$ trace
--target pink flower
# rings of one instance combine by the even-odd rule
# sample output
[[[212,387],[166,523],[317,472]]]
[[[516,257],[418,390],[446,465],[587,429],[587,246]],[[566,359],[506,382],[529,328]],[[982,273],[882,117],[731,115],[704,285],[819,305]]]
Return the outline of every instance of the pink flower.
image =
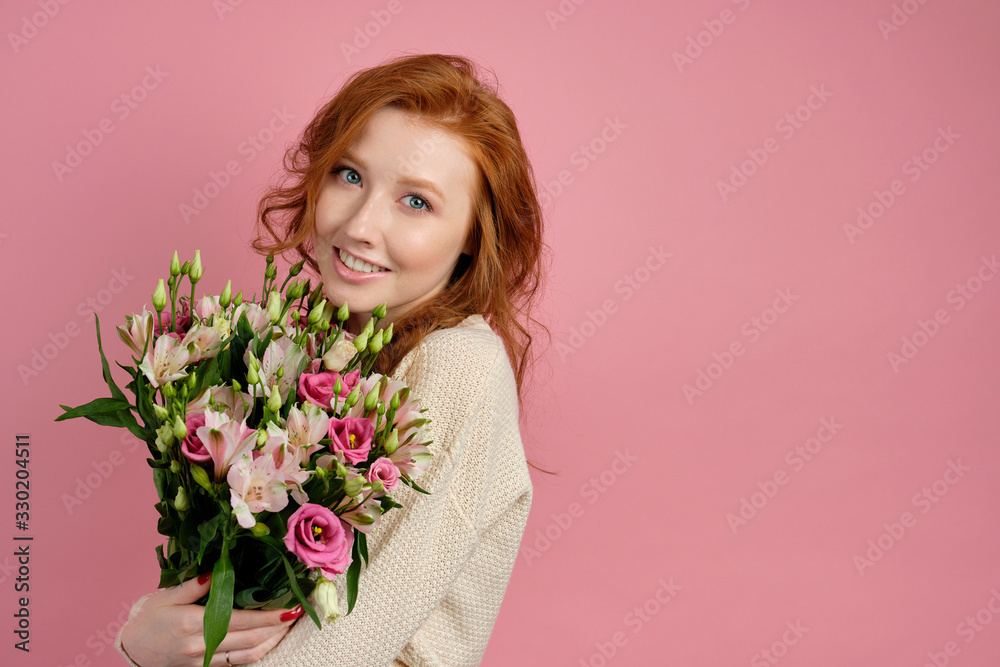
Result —
[[[360,376],[360,370],[356,370],[342,376],[338,373],[327,371],[319,373],[303,373],[299,375],[298,394],[301,400],[308,401],[327,410],[332,409],[333,389],[337,379],[341,379],[342,388],[337,400],[344,399],[358,383]]]
[[[179,298],[176,309],[177,323],[177,333],[184,334],[190,325],[192,320],[190,313],[190,301],[185,298]],[[162,326],[162,331],[173,331],[170,308],[168,303],[168,307],[164,311],[160,313],[160,322],[156,329],[156,333],[159,334]]]
[[[352,560],[351,554],[354,540],[353,530],[345,524],[328,508],[315,504],[305,503],[289,517],[284,542],[287,549],[309,568],[319,568],[323,575],[331,579],[336,575],[346,572]]]
[[[144,348],[148,339],[152,343],[153,335],[153,326],[155,314],[148,312],[143,306],[143,312],[139,315],[132,315],[127,317],[127,327],[116,327],[122,341],[126,343],[135,353],[138,356],[143,355]]]
[[[323,447],[318,442],[329,435],[329,415],[313,405],[306,404],[304,413],[295,406],[290,409],[286,424],[289,443],[304,450],[304,458],[309,456]]]
[[[191,461],[198,464],[201,464],[212,460],[211,455],[197,435],[197,429],[204,426],[206,420],[204,412],[189,412],[186,417],[187,435],[181,443],[181,452]]]
[[[374,436],[374,427],[370,419],[362,418],[347,417],[343,419],[330,418],[329,435],[332,440],[330,447],[333,452],[343,452],[344,458],[352,464],[358,464],[366,461],[369,454]]]
[[[231,506],[239,524],[245,528],[252,528],[256,523],[253,513],[264,511],[276,512],[285,508],[289,502],[285,484],[281,480],[273,458],[269,456],[261,456],[254,459],[246,452],[229,470],[227,477],[231,493]]]
[[[391,491],[396,488],[400,476],[399,471],[393,462],[388,458],[384,457],[380,457],[373,463],[365,474],[365,478],[370,482],[378,480],[382,482],[386,491]]]
[[[233,420],[226,414],[210,410],[205,411],[205,425],[196,429],[195,433],[211,456],[214,464],[214,477],[216,481],[221,481],[234,461],[238,460],[243,454],[252,451],[256,444],[257,434],[256,430],[248,428],[244,422],[237,422]]]
[[[164,335],[159,337],[154,345],[149,348],[143,361],[139,366],[148,379],[153,387],[158,387],[162,384],[184,377],[188,374],[183,368],[189,363],[190,354],[187,348],[181,345],[179,341],[173,336]]]
[[[302,461],[305,454],[305,450],[291,443],[287,432],[273,423],[267,424],[267,431],[268,437],[261,449],[254,452],[255,456],[272,459],[277,480],[283,482],[290,490],[293,498],[300,504],[307,503],[308,497],[301,486],[312,476],[312,472],[302,468]]]

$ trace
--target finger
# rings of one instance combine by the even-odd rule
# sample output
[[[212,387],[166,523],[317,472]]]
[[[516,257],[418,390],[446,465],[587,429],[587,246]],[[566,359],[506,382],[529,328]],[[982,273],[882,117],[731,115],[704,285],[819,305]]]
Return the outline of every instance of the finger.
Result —
[[[161,603],[178,605],[187,604],[192,604],[208,593],[210,588],[211,574],[212,573],[208,572],[184,582],[180,585],[169,588],[165,590],[161,599]]]
[[[283,609],[269,611],[247,610],[233,610],[229,625],[230,632],[258,628],[268,626],[276,626],[299,618],[304,613],[300,605],[291,610]]]
[[[273,627],[273,633],[262,641],[248,645],[242,648],[234,648],[223,650],[220,644],[220,649],[222,656],[222,661],[218,663],[218,667],[223,667],[228,664],[239,665],[251,663],[258,661],[281,641],[291,629],[291,624]],[[244,632],[254,632],[271,630],[271,628],[263,628],[256,630]],[[215,658],[220,653],[216,653],[211,663],[212,667],[216,666]],[[228,651],[228,663],[226,659]]]

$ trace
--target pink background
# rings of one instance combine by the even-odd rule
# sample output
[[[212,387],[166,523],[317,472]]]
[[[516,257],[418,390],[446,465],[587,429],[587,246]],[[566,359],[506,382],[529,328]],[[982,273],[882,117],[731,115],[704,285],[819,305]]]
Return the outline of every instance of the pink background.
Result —
[[[1,8],[5,175],[0,255],[5,314],[1,515],[7,516],[0,556],[0,664],[119,665],[109,643],[123,608],[156,585],[154,492],[143,448],[84,420],[53,424],[59,403],[73,405],[104,395],[88,298],[100,309],[105,344],[124,360],[113,327],[148,301],[174,250],[205,257],[205,290],[258,285],[263,260],[247,251],[256,200],[306,121],[352,72],[406,52],[454,52],[492,67],[515,114],[546,198],[553,263],[542,310],[554,336],[525,416],[523,438],[530,458],[559,475],[536,475],[532,517],[484,664],[649,665],[1000,665],[1000,454],[997,449],[1000,297],[997,269],[998,78],[997,5],[985,2],[731,0],[652,2],[284,2],[227,2],[95,3],[15,0]],[[13,651],[13,535],[31,534],[31,654]],[[31,522],[27,533],[14,530],[14,437],[31,434]],[[180,211],[232,160],[239,169],[198,214],[185,221]],[[68,174],[53,169],[79,143],[86,154]],[[859,206],[874,216],[858,227]]]

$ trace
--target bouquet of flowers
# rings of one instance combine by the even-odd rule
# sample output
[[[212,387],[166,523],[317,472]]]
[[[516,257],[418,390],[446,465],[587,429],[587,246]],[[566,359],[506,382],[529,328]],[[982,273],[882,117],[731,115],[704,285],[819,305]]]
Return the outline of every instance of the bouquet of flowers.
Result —
[[[425,494],[414,480],[429,462],[425,410],[402,381],[370,372],[377,354],[392,338],[392,325],[375,331],[386,312],[385,303],[376,308],[364,329],[355,337],[342,329],[349,314],[347,303],[337,310],[322,297],[322,284],[310,291],[310,282],[296,279],[304,263],[293,265],[279,289],[273,255],[267,258],[261,301],[243,301],[242,291],[233,298],[230,282],[221,294],[195,300],[195,287],[202,275],[200,252],[182,265],[175,251],[166,285],[161,278],[151,300],[155,311],[128,316],[118,335],[134,354],[132,366],[117,364],[130,375],[131,401],[113,379],[101,344],[99,320],[95,317],[103,375],[112,395],[65,411],[56,421],[82,416],[101,425],[126,428],[148,444],[159,513],[158,530],[167,540],[156,548],[162,588],[179,584],[212,567],[213,574],[205,612],[206,667],[227,632],[232,609],[275,609],[300,604],[319,627],[322,621],[307,598],[312,593],[328,622],[340,615],[333,577],[346,573],[349,614],[355,605],[361,568],[368,558],[366,538],[387,511],[400,506],[389,495],[403,483]],[[190,295],[179,296],[184,277],[190,282]]]

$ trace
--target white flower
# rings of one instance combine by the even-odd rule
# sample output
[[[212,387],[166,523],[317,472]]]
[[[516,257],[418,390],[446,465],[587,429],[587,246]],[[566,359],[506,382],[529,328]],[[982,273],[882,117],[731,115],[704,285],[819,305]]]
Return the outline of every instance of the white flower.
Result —
[[[319,608],[321,614],[326,621],[332,622],[341,616],[339,609],[339,602],[337,590],[335,584],[321,575],[314,591],[314,598]]]

